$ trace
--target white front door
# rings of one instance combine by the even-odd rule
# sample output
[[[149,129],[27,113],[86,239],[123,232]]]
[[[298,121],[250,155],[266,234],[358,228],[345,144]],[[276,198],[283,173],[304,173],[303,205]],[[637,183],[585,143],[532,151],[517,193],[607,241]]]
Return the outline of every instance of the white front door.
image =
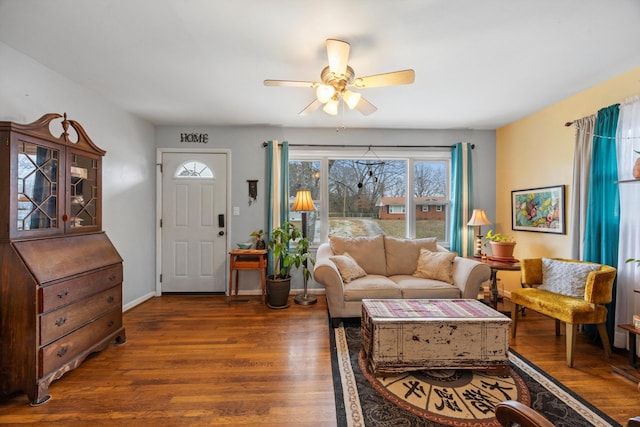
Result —
[[[161,284],[162,292],[226,292],[226,243],[227,154],[220,154],[181,152],[177,153],[165,152],[162,156],[162,253]]]

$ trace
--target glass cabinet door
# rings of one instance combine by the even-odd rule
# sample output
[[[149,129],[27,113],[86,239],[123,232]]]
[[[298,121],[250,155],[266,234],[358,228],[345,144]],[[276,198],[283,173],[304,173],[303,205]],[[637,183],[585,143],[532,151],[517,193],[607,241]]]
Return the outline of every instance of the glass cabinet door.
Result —
[[[59,227],[58,218],[59,202],[58,192],[60,157],[60,151],[54,148],[21,140],[18,143],[17,174],[17,231],[21,231],[55,229]]]
[[[99,227],[98,208],[98,184],[97,180],[99,175],[97,158],[93,158],[89,156],[81,155],[75,152],[71,152],[69,162],[69,209],[68,228],[75,231],[79,231],[88,227]]]

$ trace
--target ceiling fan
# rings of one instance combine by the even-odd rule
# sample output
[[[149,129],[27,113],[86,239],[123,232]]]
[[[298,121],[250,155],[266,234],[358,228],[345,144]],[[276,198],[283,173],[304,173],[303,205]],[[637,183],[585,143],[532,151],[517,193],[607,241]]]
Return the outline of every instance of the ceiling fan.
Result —
[[[415,71],[410,69],[362,77],[356,77],[354,70],[348,64],[350,44],[344,41],[333,39],[326,39],[326,45],[329,65],[321,71],[321,82],[277,80],[264,80],[264,86],[305,87],[316,89],[316,98],[298,114],[307,115],[324,105],[323,109],[327,114],[337,115],[340,99],[351,109],[356,109],[365,116],[375,112],[378,108],[362,97],[359,92],[354,92],[351,88],[361,89],[375,87],[408,84],[414,83],[415,77]]]

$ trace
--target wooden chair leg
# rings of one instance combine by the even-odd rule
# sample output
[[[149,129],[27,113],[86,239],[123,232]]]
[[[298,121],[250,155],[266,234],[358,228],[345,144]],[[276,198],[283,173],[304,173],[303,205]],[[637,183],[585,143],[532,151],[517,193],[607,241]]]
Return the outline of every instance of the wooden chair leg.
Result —
[[[611,357],[611,349],[606,328],[606,324],[604,323],[600,323],[598,324],[597,325],[598,331],[603,345],[605,353],[607,357]]]
[[[576,337],[578,332],[578,324],[572,324],[566,323],[566,358],[567,366],[572,368],[574,363],[574,350],[576,341]]]
[[[511,329],[511,337],[514,338],[516,337],[516,332],[518,316],[519,307],[517,304],[513,304],[512,311],[511,320],[512,318]]]

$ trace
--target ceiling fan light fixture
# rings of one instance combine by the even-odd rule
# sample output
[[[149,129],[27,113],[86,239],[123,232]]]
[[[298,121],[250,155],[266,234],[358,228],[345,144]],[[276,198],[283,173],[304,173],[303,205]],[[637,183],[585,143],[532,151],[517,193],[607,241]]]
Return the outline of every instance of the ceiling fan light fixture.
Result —
[[[317,87],[316,92],[316,96],[318,100],[319,101],[324,104],[328,102],[333,97],[335,93],[335,88],[333,87],[334,86],[321,84]]]
[[[359,93],[354,92],[350,90],[345,90],[343,94],[343,98],[350,110],[353,110],[358,104],[361,98],[361,94]]]
[[[324,105],[323,110],[326,113],[330,115],[337,115],[339,102],[338,100],[334,98],[335,99],[331,99]]]

